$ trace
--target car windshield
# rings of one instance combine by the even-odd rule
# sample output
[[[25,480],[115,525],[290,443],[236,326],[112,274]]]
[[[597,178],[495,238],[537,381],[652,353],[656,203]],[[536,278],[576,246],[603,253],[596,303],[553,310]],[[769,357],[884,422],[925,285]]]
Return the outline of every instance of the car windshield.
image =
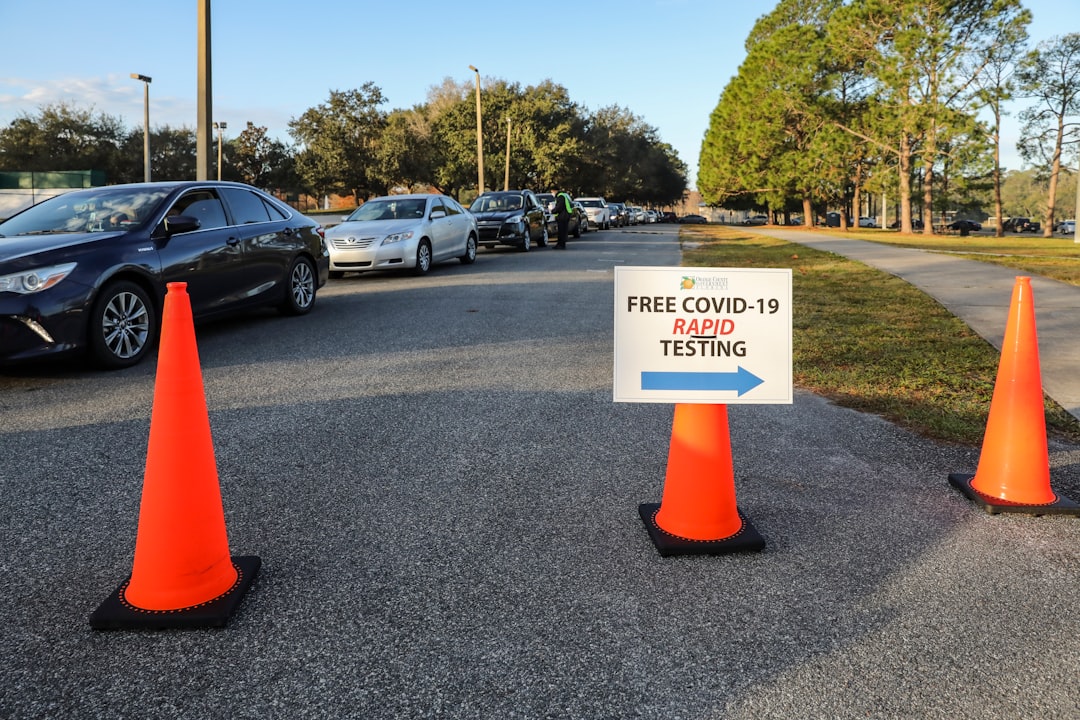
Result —
[[[377,199],[366,202],[349,216],[346,221],[350,222],[361,221],[417,219],[424,217],[426,205],[426,200],[421,198],[399,200],[391,199]]]
[[[581,200],[582,205],[586,207],[590,207],[595,208],[602,207],[600,200]]]
[[[0,236],[102,232],[130,229],[140,225],[156,214],[169,189],[143,188],[105,188],[70,192],[51,198],[31,207],[0,224]]]
[[[485,195],[476,199],[470,207],[471,212],[495,212],[517,210],[522,209],[522,197],[519,195]]]

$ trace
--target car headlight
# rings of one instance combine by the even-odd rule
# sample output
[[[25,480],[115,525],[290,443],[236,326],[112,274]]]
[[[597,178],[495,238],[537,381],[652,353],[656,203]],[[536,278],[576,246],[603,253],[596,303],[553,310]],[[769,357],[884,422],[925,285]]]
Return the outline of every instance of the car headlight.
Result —
[[[77,263],[67,263],[59,265],[38,268],[4,276],[0,276],[0,292],[13,292],[19,294],[31,294],[45,290],[56,285],[75,269]]]
[[[524,215],[517,215],[513,216],[507,218],[504,222],[507,224],[520,224],[524,222]]]
[[[396,233],[386,236],[382,242],[383,245],[386,245],[399,242],[406,241],[413,237],[414,232],[410,231]]]

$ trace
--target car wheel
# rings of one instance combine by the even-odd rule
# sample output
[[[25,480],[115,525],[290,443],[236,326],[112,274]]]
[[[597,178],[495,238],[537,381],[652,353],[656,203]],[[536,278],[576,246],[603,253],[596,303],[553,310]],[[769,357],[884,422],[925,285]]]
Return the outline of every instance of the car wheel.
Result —
[[[543,226],[543,230],[541,238],[538,244],[541,247],[547,247],[549,243],[549,232],[546,223]]]
[[[432,250],[428,239],[422,239],[418,245],[416,253],[416,259],[413,271],[414,275],[424,275],[430,271],[432,263]]]
[[[520,247],[523,252],[529,252],[531,248],[531,228],[527,224],[524,233],[523,240]]]
[[[114,369],[132,366],[140,362],[153,344],[158,330],[158,312],[146,291],[134,282],[118,281],[105,287],[94,304],[89,323],[89,342],[91,355],[95,363],[103,368]]]
[[[462,264],[471,264],[475,262],[477,255],[477,243],[475,235],[470,233],[467,240],[465,252],[459,259]]]
[[[576,238],[580,238],[582,234],[581,224],[580,220],[575,226],[574,237]]]
[[[304,257],[299,257],[294,260],[287,277],[286,296],[280,307],[281,312],[288,315],[301,315],[310,311],[315,301],[316,289],[316,278],[314,268],[310,260]]]

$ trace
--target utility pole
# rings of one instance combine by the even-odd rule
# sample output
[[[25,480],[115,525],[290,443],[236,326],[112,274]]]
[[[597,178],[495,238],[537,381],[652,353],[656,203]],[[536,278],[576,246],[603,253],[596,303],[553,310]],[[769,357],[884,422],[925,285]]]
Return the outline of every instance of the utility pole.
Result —
[[[198,38],[197,65],[197,151],[196,180],[210,180],[210,156],[212,145],[212,79],[211,56],[211,0],[198,0],[198,11],[197,34]]]

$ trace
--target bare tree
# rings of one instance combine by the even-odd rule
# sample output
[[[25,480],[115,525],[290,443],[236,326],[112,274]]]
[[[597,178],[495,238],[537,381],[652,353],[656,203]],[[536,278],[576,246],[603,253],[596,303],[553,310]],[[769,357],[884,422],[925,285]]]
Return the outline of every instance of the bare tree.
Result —
[[[1055,37],[1042,43],[1024,58],[1017,72],[1017,79],[1023,96],[1035,100],[1036,104],[1020,113],[1020,117],[1024,124],[1018,148],[1025,161],[1037,163],[1048,170],[1048,188],[1045,220],[1043,231],[1045,238],[1053,235],[1057,185],[1062,163],[1062,153],[1066,146],[1080,142],[1080,74],[1080,32],[1066,35]]]

